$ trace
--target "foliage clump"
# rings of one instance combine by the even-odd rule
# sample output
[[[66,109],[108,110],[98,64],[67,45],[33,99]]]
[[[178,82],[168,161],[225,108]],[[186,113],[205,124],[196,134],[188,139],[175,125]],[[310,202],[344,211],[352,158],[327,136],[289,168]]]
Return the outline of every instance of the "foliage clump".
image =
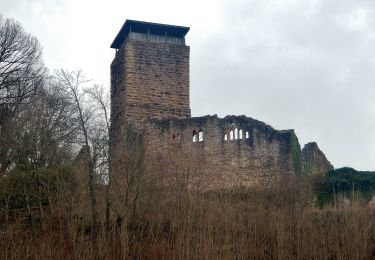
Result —
[[[68,192],[66,189],[67,186],[74,187],[74,182],[71,167],[62,165],[60,166],[49,166],[37,168],[33,168],[22,166],[18,167],[5,176],[0,177],[0,208],[11,210],[20,209],[31,209],[37,207],[49,205],[55,202],[59,196],[58,192],[62,190],[62,184],[64,187],[64,192]]]
[[[367,171],[358,171],[352,168],[346,167],[334,170],[327,172],[325,175],[321,175],[312,177],[317,198],[318,204],[321,206],[328,203],[334,203],[338,198],[343,197],[350,200],[357,199],[361,199],[365,201],[369,201],[375,193],[375,172]]]

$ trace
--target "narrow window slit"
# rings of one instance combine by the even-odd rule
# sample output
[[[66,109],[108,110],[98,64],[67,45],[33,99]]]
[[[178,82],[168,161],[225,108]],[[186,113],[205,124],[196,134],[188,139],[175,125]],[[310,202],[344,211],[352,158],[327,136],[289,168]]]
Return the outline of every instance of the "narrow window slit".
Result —
[[[198,140],[199,142],[203,142],[203,131],[200,129],[198,133]]]
[[[198,138],[196,130],[193,130],[193,142],[197,142],[198,140]]]

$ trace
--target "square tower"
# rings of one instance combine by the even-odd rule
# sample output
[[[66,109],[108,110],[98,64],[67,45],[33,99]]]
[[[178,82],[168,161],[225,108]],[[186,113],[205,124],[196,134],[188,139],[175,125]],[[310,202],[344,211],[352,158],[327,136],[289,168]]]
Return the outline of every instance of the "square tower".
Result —
[[[111,119],[113,125],[127,121],[132,122],[135,126],[143,128],[146,120],[153,118],[159,119],[174,118],[187,118],[191,116],[189,97],[189,59],[190,47],[185,45],[185,36],[189,30],[188,27],[160,24],[130,20],[126,21],[111,45],[117,51],[111,66]]]

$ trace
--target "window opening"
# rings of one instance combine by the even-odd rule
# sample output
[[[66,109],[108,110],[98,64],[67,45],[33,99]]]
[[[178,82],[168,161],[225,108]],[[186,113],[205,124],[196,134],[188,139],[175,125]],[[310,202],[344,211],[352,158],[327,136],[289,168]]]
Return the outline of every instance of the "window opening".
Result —
[[[243,139],[243,131],[241,128],[239,131],[239,139]]]
[[[201,142],[203,141],[203,131],[201,130],[199,130],[198,135],[198,141]]]
[[[249,137],[249,132],[247,130],[245,136],[247,140]]]
[[[231,130],[230,133],[230,140],[233,140],[233,130]]]
[[[224,137],[224,141],[227,141],[228,140],[228,136],[225,132]]]
[[[193,130],[193,142],[197,142],[198,140],[197,134],[196,130]]]
[[[235,128],[234,135],[234,139],[238,139],[238,128]]]

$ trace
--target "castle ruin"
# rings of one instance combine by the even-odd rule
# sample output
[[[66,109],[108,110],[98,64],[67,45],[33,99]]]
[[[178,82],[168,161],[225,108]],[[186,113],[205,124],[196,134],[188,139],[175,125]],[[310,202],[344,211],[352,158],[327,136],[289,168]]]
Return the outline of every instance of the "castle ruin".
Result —
[[[189,72],[190,48],[185,43],[185,37],[189,30],[187,27],[152,23],[131,20],[127,20],[110,46],[117,51],[111,66],[111,118],[110,141],[110,170],[115,172],[123,170],[127,161],[120,158],[126,149],[122,140],[126,125],[130,123],[145,136],[145,164],[160,177],[160,182],[185,181],[209,189],[257,185],[269,182],[272,177],[287,174],[301,174],[306,164],[303,160],[307,158],[318,158],[319,166],[313,167],[315,161],[309,161],[309,170],[322,171],[333,168],[320,150],[314,149],[314,156],[309,156],[310,149],[302,153],[298,140],[293,130],[276,130],[262,122],[245,116],[228,116],[221,118],[215,116],[191,117],[189,94]]]

